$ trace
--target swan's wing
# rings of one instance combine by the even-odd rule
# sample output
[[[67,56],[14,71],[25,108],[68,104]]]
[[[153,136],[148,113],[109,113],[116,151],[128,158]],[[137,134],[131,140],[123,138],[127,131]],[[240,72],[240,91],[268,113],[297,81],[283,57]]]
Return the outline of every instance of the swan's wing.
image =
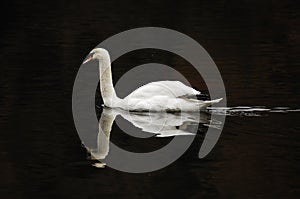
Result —
[[[158,81],[156,82],[152,82],[140,87],[126,97],[125,99],[134,98],[147,99],[154,96],[164,96],[173,97],[187,96],[196,95],[200,94],[200,92],[178,81]]]

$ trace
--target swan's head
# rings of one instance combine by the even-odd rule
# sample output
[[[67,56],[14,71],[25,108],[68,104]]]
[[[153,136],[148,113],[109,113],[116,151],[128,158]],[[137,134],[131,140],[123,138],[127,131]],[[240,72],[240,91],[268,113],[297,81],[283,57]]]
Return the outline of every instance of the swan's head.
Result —
[[[100,60],[109,59],[109,55],[108,51],[102,48],[96,48],[94,49],[90,52],[88,58],[82,63],[84,64],[90,61],[95,59]]]

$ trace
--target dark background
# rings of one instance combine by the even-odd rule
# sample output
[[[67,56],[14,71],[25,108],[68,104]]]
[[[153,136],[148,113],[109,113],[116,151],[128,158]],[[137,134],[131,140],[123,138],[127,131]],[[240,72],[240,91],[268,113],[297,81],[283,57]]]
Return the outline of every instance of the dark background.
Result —
[[[212,152],[204,159],[197,158],[202,136],[198,137],[189,150],[176,162],[161,170],[144,174],[133,174],[123,173],[109,168],[99,169],[92,167],[74,127],[71,109],[71,100],[73,83],[78,69],[87,53],[105,39],[122,31],[138,27],[153,26],[173,29],[188,35],[200,43],[208,52],[216,63],[222,75],[226,87],[228,106],[258,106],[299,108],[300,95],[299,91],[300,63],[300,3],[291,0],[257,1],[244,0],[236,1],[221,0],[217,1],[115,1],[52,1],[1,1],[0,65],[0,198],[9,198],[156,198],[177,197],[188,198],[298,198],[300,193],[300,158],[299,112],[265,114],[261,117],[227,117],[224,130],[218,143]],[[115,80],[132,67],[136,65],[155,61],[169,65],[176,65],[197,89],[205,90],[205,85],[195,85],[189,67],[185,66],[183,61],[169,61],[167,54],[159,51],[146,51],[131,53],[116,61],[115,65],[124,67],[114,67],[113,72]],[[118,135],[117,129],[112,134]]]

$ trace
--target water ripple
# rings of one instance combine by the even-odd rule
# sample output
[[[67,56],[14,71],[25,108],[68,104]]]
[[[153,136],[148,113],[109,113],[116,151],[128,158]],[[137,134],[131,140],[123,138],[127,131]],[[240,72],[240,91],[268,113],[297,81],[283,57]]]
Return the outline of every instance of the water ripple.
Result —
[[[248,116],[252,117],[259,116],[263,116],[267,114],[268,113],[281,113],[296,112],[300,112],[300,109],[293,109],[289,107],[277,107],[269,108],[265,106],[237,106],[235,107],[208,107],[208,112],[213,113],[218,115],[237,116]]]

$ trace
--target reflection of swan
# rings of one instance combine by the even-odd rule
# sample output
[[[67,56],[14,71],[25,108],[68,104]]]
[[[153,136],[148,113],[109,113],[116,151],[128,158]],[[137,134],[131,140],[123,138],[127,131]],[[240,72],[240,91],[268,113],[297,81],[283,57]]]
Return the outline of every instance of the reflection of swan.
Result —
[[[188,128],[193,124],[195,125],[202,124],[207,124],[211,123],[209,114],[189,113],[181,113],[177,114],[165,113],[142,113],[130,112],[118,109],[103,108],[103,111],[100,118],[99,123],[99,130],[97,138],[97,148],[92,149],[88,146],[86,146],[94,159],[104,159],[108,155],[109,149],[109,142],[110,134],[114,120],[118,114],[135,126],[145,132],[154,133],[155,136],[160,137],[166,137],[182,135],[194,135],[197,133],[197,129],[191,130],[196,132],[189,132],[192,131]]]
[[[201,92],[189,87],[178,81],[162,81],[152,82],[140,87],[123,99],[118,98],[115,91],[112,81],[111,67],[110,58],[108,53],[105,49],[99,48],[91,50],[91,54],[82,64],[95,59],[99,61],[100,81],[100,86],[101,92],[105,106],[109,107],[118,108],[134,111],[181,111],[197,111],[201,108],[202,109],[214,103],[217,103],[223,99],[220,99],[205,101],[194,99],[196,98],[192,99],[188,96],[195,96]]]
[[[116,114],[111,110],[113,109],[106,109],[104,108],[99,121],[99,130],[97,138],[97,149],[91,149],[90,152],[93,158],[98,159],[103,159],[107,156],[109,149],[109,142],[111,129],[116,116]]]
[[[183,112],[179,114],[172,114],[164,112],[155,113],[151,112],[141,112],[143,113],[135,112],[130,112],[119,109],[114,109],[114,112],[120,115],[125,119],[131,123],[136,127],[142,130],[142,131],[155,134],[156,137],[167,137],[181,135],[192,135],[197,132],[192,133],[187,130],[188,125],[194,124],[205,123],[209,123],[208,117],[209,115],[204,113],[200,115],[199,113],[195,112]]]

